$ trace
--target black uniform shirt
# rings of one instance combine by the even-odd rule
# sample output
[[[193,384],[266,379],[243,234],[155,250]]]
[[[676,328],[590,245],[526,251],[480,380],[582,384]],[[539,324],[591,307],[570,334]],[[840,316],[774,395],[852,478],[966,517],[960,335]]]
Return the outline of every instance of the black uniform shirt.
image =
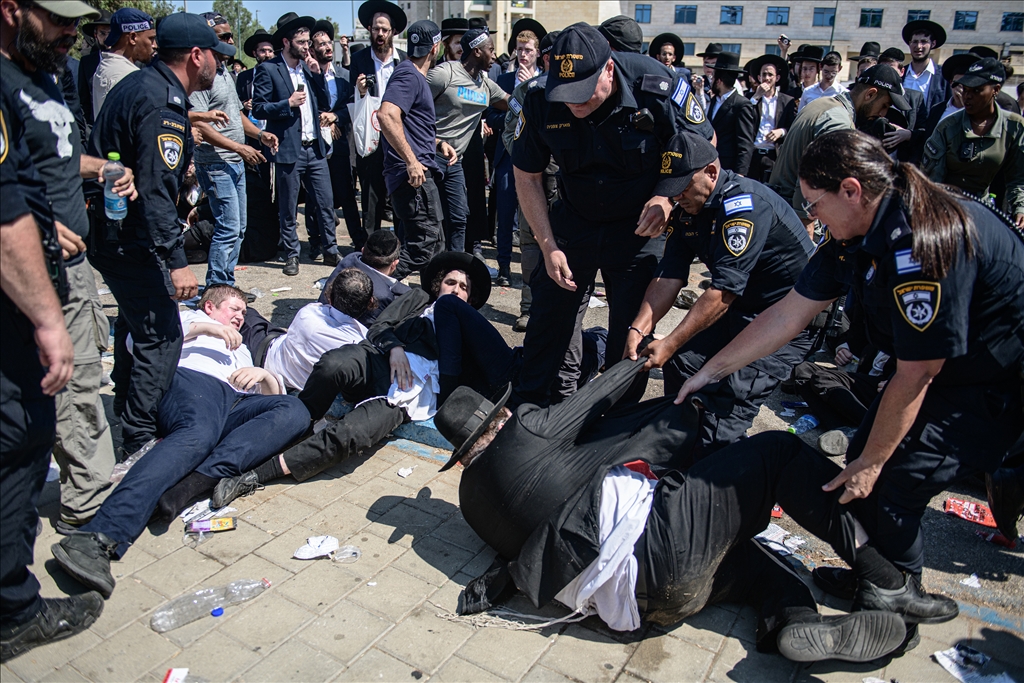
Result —
[[[1024,356],[1024,244],[989,208],[964,198],[962,205],[972,218],[978,235],[974,257],[969,259],[961,247],[948,274],[943,280],[927,276],[911,255],[913,239],[901,201],[892,195],[884,199],[867,234],[861,239],[839,242],[826,234],[795,287],[798,293],[810,299],[821,301],[837,298],[851,288],[865,309],[870,340],[882,350],[900,360],[913,361],[947,359],[942,370],[935,379],[935,384],[956,385],[1001,384],[1015,377]]]
[[[577,119],[563,103],[549,103],[542,88],[527,90],[513,140],[513,164],[530,174],[543,172],[552,156],[560,167],[559,178],[562,199],[578,217],[599,223],[638,218],[643,206],[651,197],[659,177],[662,146],[672,135],[685,130],[699,134],[710,140],[714,133],[687,81],[647,56],[613,52],[618,91],[594,113],[583,119]],[[633,122],[631,118],[646,108],[652,117]]]
[[[784,297],[796,282],[814,250],[814,246],[800,220],[788,202],[759,182],[722,170],[713,192],[700,213],[694,216],[677,209],[673,214],[664,256],[655,277],[688,280],[691,261],[696,255],[710,269],[712,287],[739,297],[729,309],[748,314],[760,313]]]
[[[183,231],[178,221],[175,201],[182,181],[191,161],[193,150],[191,127],[187,116],[188,98],[182,85],[175,74],[156,57],[149,66],[126,76],[111,90],[94,125],[90,146],[91,154],[103,158],[110,152],[118,152],[124,165],[134,170],[138,199],[128,203],[128,213],[123,222],[122,240],[135,242],[151,250],[172,270],[188,266],[183,247]]]

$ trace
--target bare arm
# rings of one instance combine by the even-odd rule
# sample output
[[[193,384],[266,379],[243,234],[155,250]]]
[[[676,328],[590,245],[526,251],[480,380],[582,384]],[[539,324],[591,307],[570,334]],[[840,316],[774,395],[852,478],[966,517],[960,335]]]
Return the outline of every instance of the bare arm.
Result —
[[[636,349],[644,336],[653,332],[656,325],[670,309],[681,288],[686,284],[682,279],[656,278],[649,284],[639,310],[631,325],[631,329],[627,330],[627,338],[623,358],[634,360],[638,358]]]
[[[735,294],[710,287],[697,300],[694,305],[670,334],[663,339],[654,341],[643,350],[642,355],[648,358],[645,369],[662,367],[672,357],[674,353],[697,334],[706,329],[719,320],[727,311],[732,302],[737,298]]]
[[[203,137],[203,141],[214,146],[239,155],[247,163],[255,165],[267,161],[261,152],[245,144],[235,142],[214,129],[209,123],[201,122],[196,122],[192,125],[200,131]],[[243,121],[248,122],[247,117],[243,117]],[[257,137],[259,132],[257,128]]]
[[[390,102],[383,102],[378,112],[378,120],[381,127],[381,131],[393,149],[406,164],[410,185],[417,188],[425,181],[425,170],[416,158],[406,138],[402,121],[402,113],[399,107]]]
[[[548,214],[547,198],[544,191],[542,173],[530,173],[514,167],[516,185],[520,206],[533,232],[535,238],[543,254],[548,276],[564,289],[575,291],[576,286],[565,255],[555,242]]]

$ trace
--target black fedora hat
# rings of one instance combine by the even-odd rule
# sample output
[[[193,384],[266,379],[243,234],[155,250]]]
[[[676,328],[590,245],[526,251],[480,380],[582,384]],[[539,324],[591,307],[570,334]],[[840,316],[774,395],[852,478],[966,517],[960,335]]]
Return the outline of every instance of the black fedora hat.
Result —
[[[651,41],[647,55],[657,59],[661,48],[665,43],[669,43],[674,47],[675,53],[674,67],[682,64],[684,47],[682,40],[675,34],[670,32],[666,32],[658,35]]]
[[[855,57],[849,59],[852,61],[859,62],[865,59],[875,59],[877,60],[880,54],[880,46],[879,42],[869,41],[863,44],[858,55]]]
[[[785,59],[778,55],[770,54],[766,54],[752,60],[747,65],[750,69],[751,75],[759,76],[762,68],[765,64],[770,64],[776,67],[778,77],[783,78],[788,75],[788,63]]]
[[[902,37],[905,43],[909,45],[914,34],[919,33],[925,33],[931,36],[936,43],[935,47],[937,48],[943,45],[946,40],[946,32],[942,26],[934,22],[927,20],[916,20],[907,23],[902,30]]]
[[[722,52],[723,48],[721,43],[715,43],[713,42],[708,44],[704,51],[695,55],[701,57],[715,57]]]
[[[406,14],[399,6],[386,0],[368,0],[359,7],[358,14],[358,18],[361,25],[369,31],[374,15],[381,13],[386,14],[389,16],[393,34],[397,35],[404,31],[407,25],[408,21]]]
[[[794,58],[800,61],[809,61],[819,63],[823,60],[825,53],[824,47],[808,45],[795,54]]]
[[[470,284],[469,304],[479,310],[488,299],[491,291],[491,281],[490,274],[484,261],[470,254],[463,252],[446,251],[436,256],[421,270],[421,285],[424,290],[430,292],[431,285],[436,276],[445,274],[453,270],[460,270],[466,273]]]
[[[982,58],[986,58],[999,59],[999,55],[996,50],[986,46],[979,45],[970,48],[968,52],[975,54]]]
[[[322,19],[316,21],[314,27],[311,31],[311,36],[322,31],[327,33],[330,39],[333,41],[335,36],[335,28],[333,22]]]
[[[441,27],[441,33],[443,38],[452,35],[465,33],[469,29],[469,24],[467,18],[455,17],[442,20]]]
[[[81,29],[84,34],[94,38],[96,28],[101,25],[110,26],[112,13],[104,9],[99,9],[100,17],[93,19],[86,23],[82,24]]]
[[[282,41],[285,35],[300,28],[307,28],[311,33],[317,21],[311,16],[300,16],[293,12],[289,12],[281,16],[277,22],[277,29],[272,37],[272,42],[276,49],[280,49],[284,46]]]
[[[511,31],[508,43],[508,54],[512,54],[515,50],[518,34],[525,30],[529,30],[537,36],[538,50],[540,41],[546,36],[547,32],[544,26],[539,22],[532,18],[524,17],[515,22]]]
[[[262,28],[258,28],[253,35],[246,39],[243,45],[243,53],[251,57],[256,58],[255,51],[258,45],[263,42],[274,44],[273,35]]]
[[[740,57],[739,54],[730,52],[720,52],[714,67],[715,71],[720,71],[740,74],[745,73],[744,69],[740,67],[739,62]]]
[[[470,17],[468,21],[468,29],[480,29],[489,30],[487,23],[485,18],[480,17]]]
[[[477,440],[508,400],[512,387],[510,382],[489,401],[467,386],[459,386],[450,395],[434,416],[434,423],[440,433],[455,447],[451,457],[439,471],[445,471],[453,467]]]
[[[941,70],[943,77],[946,81],[951,83],[954,77],[959,74],[965,74],[969,67],[983,58],[975,53],[968,52],[954,55],[948,58],[942,63]]]
[[[901,66],[905,64],[906,60],[906,54],[898,48],[890,47],[883,51],[878,57],[878,61],[893,61],[899,63]]]

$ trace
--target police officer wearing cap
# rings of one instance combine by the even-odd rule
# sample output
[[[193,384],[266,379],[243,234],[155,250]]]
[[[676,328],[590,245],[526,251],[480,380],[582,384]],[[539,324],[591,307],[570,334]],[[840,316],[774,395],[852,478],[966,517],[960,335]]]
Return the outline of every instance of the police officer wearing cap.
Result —
[[[648,357],[646,369],[664,367],[666,396],[676,393],[685,379],[697,372],[706,360],[729,342],[760,313],[783,298],[795,284],[814,247],[798,216],[785,200],[760,183],[722,168],[717,151],[705,139],[686,134],[673,137],[663,153],[662,178],[654,193],[675,199],[665,253],[638,313],[628,330],[625,355],[636,360],[641,340],[654,332],[655,325],[671,308],[681,288],[686,285],[694,255],[711,271],[711,283],[676,328],[663,339],[650,342],[638,355]],[[724,405],[735,396],[730,414],[703,413],[701,429],[705,455],[740,439],[751,425],[762,403],[809,351],[812,341],[805,330],[776,352],[737,370],[703,393],[722,396]]]
[[[90,153],[105,159],[110,152],[119,152],[122,163],[135,170],[139,199],[129,203],[127,217],[119,222],[106,220],[101,202],[93,202],[89,261],[103,276],[120,308],[115,330],[115,410],[121,410],[125,453],[132,454],[156,436],[156,410],[173,376],[183,342],[177,302],[197,295],[197,282],[184,254],[182,226],[178,222],[175,204],[180,185],[192,159],[193,143],[187,109],[189,94],[212,87],[220,55],[234,55],[234,47],[219,40],[202,16],[179,12],[162,19],[157,31],[158,55],[149,66],[124,78],[110,93],[94,124]],[[124,342],[130,332],[134,348],[130,353]]]
[[[1021,389],[1024,358],[1024,241],[1004,217],[985,204],[964,198],[931,181],[913,165],[893,161],[878,141],[857,131],[835,131],[811,142],[800,164],[800,181],[810,209],[829,229],[791,293],[763,313],[684,385],[676,402],[786,343],[834,300],[851,290],[865,310],[870,341],[898,360],[896,371],[872,406],[850,444],[844,471],[824,487],[841,493],[838,503],[850,505],[867,533],[853,566],[861,582],[856,587],[855,609],[888,609],[902,613],[908,623],[937,623],[957,614],[955,601],[922,593],[920,579],[924,557],[920,523],[930,498],[965,476],[996,470],[1023,430]],[[887,571],[871,558],[881,554],[902,571]]]
[[[532,89],[526,93],[514,140],[513,160],[520,203],[544,255],[544,269],[538,268],[531,281],[534,297],[524,348],[524,366],[511,401],[545,404],[566,350],[579,331],[598,269],[602,270],[609,306],[608,358],[621,358],[627,328],[641,302],[663,249],[662,234],[671,208],[667,199],[652,195],[660,174],[662,148],[672,135],[688,129],[710,140],[715,134],[686,80],[645,56],[611,51],[608,42],[595,28],[579,22],[562,31],[552,51],[551,70],[544,90]],[[541,176],[552,155],[559,166],[560,197],[549,213]],[[578,354],[574,353],[569,363],[578,367]]]

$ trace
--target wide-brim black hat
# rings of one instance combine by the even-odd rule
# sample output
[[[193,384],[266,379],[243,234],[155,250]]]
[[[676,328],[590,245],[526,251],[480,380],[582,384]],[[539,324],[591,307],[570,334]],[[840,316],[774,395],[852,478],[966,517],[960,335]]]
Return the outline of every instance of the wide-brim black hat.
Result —
[[[84,34],[95,38],[95,31],[97,27],[102,25],[109,26],[112,15],[112,13],[104,9],[99,9],[100,15],[101,16],[86,23],[82,24],[81,29]]]
[[[407,15],[399,6],[386,0],[368,0],[359,7],[358,16],[361,25],[369,31],[374,16],[379,13],[383,13],[389,16],[392,27],[393,34],[397,35],[404,31],[408,23]]]
[[[941,47],[946,42],[946,33],[944,28],[940,25],[934,22],[927,20],[916,20],[907,23],[902,30],[902,37],[905,43],[909,46],[912,38],[915,33],[928,33],[936,43],[935,48]]]
[[[779,55],[770,54],[766,54],[752,60],[748,65],[750,69],[750,74],[759,77],[762,67],[766,64],[770,64],[776,66],[777,75],[780,79],[785,78],[788,74],[789,67],[787,61]]]
[[[682,40],[675,34],[670,32],[666,32],[658,35],[651,41],[647,55],[657,59],[662,45],[668,43],[673,45],[675,52],[675,57],[674,66],[678,66],[682,64],[684,48]]]
[[[729,52],[720,52],[714,67],[714,71],[720,71],[741,74],[746,72],[739,64],[740,54]]]
[[[869,41],[863,44],[858,55],[849,59],[851,61],[859,62],[865,59],[878,59],[881,48],[879,42]]]
[[[255,51],[260,42],[268,42],[274,45],[273,35],[262,28],[258,28],[253,35],[246,39],[243,44],[243,53],[253,58],[256,58]]]
[[[706,48],[704,52],[699,53],[695,56],[704,57],[715,57],[722,52],[723,48],[721,43],[709,43]]]
[[[825,49],[819,46],[808,45],[794,55],[793,58],[800,61],[809,61],[817,63],[822,62],[825,55]]]
[[[451,35],[460,34],[467,32],[469,28],[469,24],[468,19],[459,17],[450,18],[444,19],[441,24],[441,33],[443,38]]]
[[[547,33],[545,27],[539,22],[533,18],[525,17],[515,22],[511,31],[508,43],[508,54],[512,54],[515,50],[518,34],[523,31],[528,30],[534,33],[537,36],[538,50],[540,42]]]
[[[429,292],[434,278],[439,274],[445,274],[453,270],[460,270],[466,273],[470,284],[469,304],[477,309],[481,308],[488,299],[491,291],[491,281],[490,274],[484,261],[470,254],[463,252],[446,251],[436,256],[421,270],[421,285],[424,290]]]
[[[962,74],[967,72],[968,67],[981,60],[982,56],[969,52],[953,55],[948,58],[942,63],[941,70],[943,77],[946,81],[951,83],[956,74]]]
[[[986,46],[979,45],[970,48],[968,52],[978,55],[981,58],[988,58],[999,59],[999,53],[995,50]]]
[[[489,400],[467,386],[461,386],[456,388],[434,416],[434,423],[438,430],[455,448],[450,458],[440,470],[445,471],[454,466],[479,438],[507,401],[513,386],[509,383]]]
[[[315,18],[311,16],[299,16],[293,12],[289,12],[279,18],[277,25],[277,29],[272,36],[272,43],[276,49],[282,49],[284,35],[300,28],[305,28],[312,32],[316,24]]]
[[[326,32],[331,40],[333,41],[335,36],[335,28],[333,23],[324,19],[316,20],[314,27],[311,31],[311,36],[321,31]]]

